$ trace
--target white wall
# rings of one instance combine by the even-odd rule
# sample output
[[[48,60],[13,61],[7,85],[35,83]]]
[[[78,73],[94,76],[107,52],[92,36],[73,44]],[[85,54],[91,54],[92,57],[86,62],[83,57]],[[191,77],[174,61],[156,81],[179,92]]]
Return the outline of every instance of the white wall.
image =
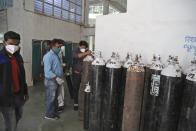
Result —
[[[81,29],[80,25],[78,25],[60,20],[33,13],[34,7],[33,0],[25,0],[25,3],[23,3],[23,0],[14,0],[14,7],[9,9],[8,10],[8,30],[12,30],[17,32],[21,34],[22,39],[21,40],[21,44],[22,48],[21,55],[22,53],[24,59],[26,72],[27,80],[28,85],[31,86],[33,85],[32,80],[32,39],[43,40],[48,39],[59,38],[63,39],[67,41],[79,42],[81,38]]]
[[[195,16],[196,8],[196,0],[150,0],[146,1],[142,0],[128,0],[128,12],[124,14],[112,15],[106,16],[102,16],[97,18],[96,29],[96,35],[95,46],[96,50],[100,50],[103,51],[103,55],[107,60],[111,55],[111,51],[118,51],[120,54],[122,59],[124,59],[127,52],[137,53],[141,53],[145,62],[149,64],[152,58],[152,54],[160,54],[163,58],[164,63],[169,54],[179,56],[181,64],[185,67],[189,64],[193,56],[193,52],[189,53],[184,48],[185,40],[185,36],[192,36],[196,37],[196,14]],[[191,44],[196,44],[195,42]]]

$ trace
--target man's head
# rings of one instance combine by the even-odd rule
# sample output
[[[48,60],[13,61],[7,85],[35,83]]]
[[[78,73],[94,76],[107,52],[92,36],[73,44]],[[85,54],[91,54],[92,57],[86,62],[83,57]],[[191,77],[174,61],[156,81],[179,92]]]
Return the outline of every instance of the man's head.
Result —
[[[3,43],[7,51],[11,54],[13,54],[21,48],[19,47],[20,41],[20,35],[17,33],[12,31],[8,31],[8,32],[4,34],[4,39]]]
[[[49,40],[45,40],[44,39],[43,44],[48,50],[51,48],[51,41]]]
[[[60,39],[53,39],[51,42],[51,48],[56,54],[60,54],[59,53],[61,49],[61,47],[64,43],[64,41]]]
[[[79,46],[79,48],[81,52],[85,52],[88,47],[88,43],[85,41],[80,41]]]

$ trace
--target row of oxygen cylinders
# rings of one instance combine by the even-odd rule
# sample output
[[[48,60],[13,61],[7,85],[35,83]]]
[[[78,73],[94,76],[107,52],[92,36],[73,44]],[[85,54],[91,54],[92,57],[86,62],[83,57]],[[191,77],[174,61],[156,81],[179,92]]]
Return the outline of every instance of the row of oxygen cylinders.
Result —
[[[126,61],[121,63],[118,54],[113,53],[111,58],[106,63],[103,59],[99,51],[94,58],[88,56],[84,59],[82,77],[82,87],[86,87],[85,92],[81,92],[83,93],[84,104],[78,104],[83,106],[82,111],[84,115],[84,128],[90,131],[196,131],[196,102],[195,98],[196,94],[196,60],[192,61],[190,66],[187,70],[183,72],[177,57],[168,56],[167,64],[164,65],[161,61],[161,57],[154,55],[151,64],[147,65],[143,64],[141,56],[136,55],[134,60],[130,55],[127,55]]]

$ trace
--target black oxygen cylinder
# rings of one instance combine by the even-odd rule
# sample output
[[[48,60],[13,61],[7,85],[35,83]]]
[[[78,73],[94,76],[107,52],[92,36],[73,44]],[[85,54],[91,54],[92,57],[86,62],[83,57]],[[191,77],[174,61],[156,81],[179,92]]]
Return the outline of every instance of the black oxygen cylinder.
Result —
[[[120,103],[119,96],[120,95],[119,93],[122,88],[121,83],[121,77],[122,71],[120,63],[114,58],[112,58],[110,62],[107,63],[106,68],[106,73],[104,94],[103,109],[103,114],[102,127],[102,131],[119,131],[119,112],[120,108],[119,103]]]
[[[90,71],[91,72],[90,83],[91,88],[90,101],[89,121],[89,127],[88,131],[101,131],[102,114],[103,108],[102,110],[103,100],[104,87],[105,77],[105,62],[102,57],[100,52],[99,51],[99,56],[96,56],[96,58],[92,63]]]
[[[120,108],[119,103],[120,102],[119,97],[119,88],[121,88],[121,82],[120,84],[121,74],[121,68],[118,69],[106,68],[106,81],[104,94],[103,111],[103,131],[118,131],[119,129],[118,122],[119,118],[118,116]]]
[[[119,120],[118,125],[119,131],[123,130],[122,129],[122,125],[123,113],[124,102],[125,92],[126,78],[127,72],[127,68],[123,67],[122,70],[121,85],[121,89],[119,91],[119,119],[118,117]]]
[[[69,90],[70,98],[73,99],[73,87],[70,74],[68,73],[67,72],[66,78],[68,90]]]
[[[89,87],[88,86],[90,85],[87,85],[87,86],[84,92],[84,129],[88,129],[89,127],[89,117],[90,103],[90,89],[88,89]]]
[[[83,120],[84,118],[83,114],[84,116],[84,90],[86,86],[86,85],[90,80],[90,70],[91,64],[93,60],[92,56],[89,56],[89,55],[85,57],[83,61],[82,68],[82,74],[80,86],[79,93],[79,103],[78,103],[79,105],[78,110],[79,120]]]
[[[196,67],[196,60],[195,59],[191,61],[191,64],[188,69],[187,67],[182,74],[183,86],[186,87],[186,79],[187,75],[193,71]]]
[[[144,122],[143,129],[146,131],[156,131],[156,129],[158,118],[157,112],[159,92],[160,81],[160,77],[161,71],[159,70],[152,70],[151,68],[150,73],[150,79],[149,83],[146,88],[147,92],[145,107],[145,111],[143,112],[145,112],[143,118],[144,116]]]
[[[105,77],[105,65],[92,65],[91,68],[91,78],[90,83],[91,87],[90,102],[90,107],[89,118],[90,124],[89,122],[89,127],[88,131],[101,131],[101,122],[102,110],[103,94]]]
[[[142,107],[141,118],[140,127],[140,131],[144,131],[144,127],[143,129],[144,125],[144,121],[145,107],[147,99],[148,92],[149,92],[147,87],[149,86],[150,83],[151,85],[150,81],[151,79],[150,66],[147,65],[145,68],[144,84],[143,96]]]
[[[196,131],[196,73],[195,69],[189,73],[188,74],[185,81],[185,87],[183,93],[182,105],[181,109],[181,113],[179,122],[178,127],[178,131]]]
[[[143,122],[141,126],[141,127],[143,130],[144,131],[156,131],[157,124],[158,120],[158,104],[159,90],[160,84],[161,70],[163,69],[163,65],[160,60],[160,56],[157,61],[155,56],[155,61],[153,62],[151,67],[150,68],[149,73],[146,79],[148,79],[145,82],[145,90],[144,97],[146,98],[143,98],[144,102],[143,107],[144,107],[143,112],[143,119],[142,117]]]
[[[179,119],[181,104],[182,93],[183,85],[180,72],[178,72],[177,68],[176,68],[174,63],[173,60],[170,60],[168,66],[164,69],[162,70],[161,75],[159,93],[158,102],[157,106],[158,110],[157,109],[158,114],[157,127],[156,131],[176,131],[177,129]]]

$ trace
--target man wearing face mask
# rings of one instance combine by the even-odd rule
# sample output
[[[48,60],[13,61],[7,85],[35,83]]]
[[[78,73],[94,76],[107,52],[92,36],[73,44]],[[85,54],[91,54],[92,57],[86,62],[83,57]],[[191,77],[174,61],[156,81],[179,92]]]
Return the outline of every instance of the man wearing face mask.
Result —
[[[6,131],[15,131],[17,126],[18,121],[21,119],[23,110],[23,106],[25,102],[29,99],[25,75],[25,71],[22,57],[19,52],[20,50],[19,44],[20,42],[20,35],[15,32],[11,31],[8,31],[8,32],[4,34],[4,42],[3,40],[4,47],[0,52],[0,114],[1,112],[4,119],[4,120]]]
[[[51,41],[49,40],[45,40],[42,42],[43,50],[43,54],[45,54],[50,51],[50,49]]]
[[[45,119],[54,120],[56,120],[60,117],[57,115],[58,107],[58,99],[57,101],[59,87],[64,83],[64,80],[62,79],[63,75],[63,70],[62,65],[60,59],[58,55],[60,53],[61,49],[61,44],[65,43],[64,42],[63,40],[59,39],[53,39],[51,42],[51,48],[49,52],[45,55],[43,59],[44,65],[44,69],[45,79],[44,83],[46,88],[46,112]]]
[[[73,55],[72,53],[73,59],[73,69],[72,78],[74,90],[74,110],[78,110],[78,97],[81,80],[82,66],[82,65],[84,57],[86,57],[86,56],[91,54],[91,51],[86,49],[88,48],[88,43],[85,41],[80,41],[79,46],[79,47],[73,50]]]

